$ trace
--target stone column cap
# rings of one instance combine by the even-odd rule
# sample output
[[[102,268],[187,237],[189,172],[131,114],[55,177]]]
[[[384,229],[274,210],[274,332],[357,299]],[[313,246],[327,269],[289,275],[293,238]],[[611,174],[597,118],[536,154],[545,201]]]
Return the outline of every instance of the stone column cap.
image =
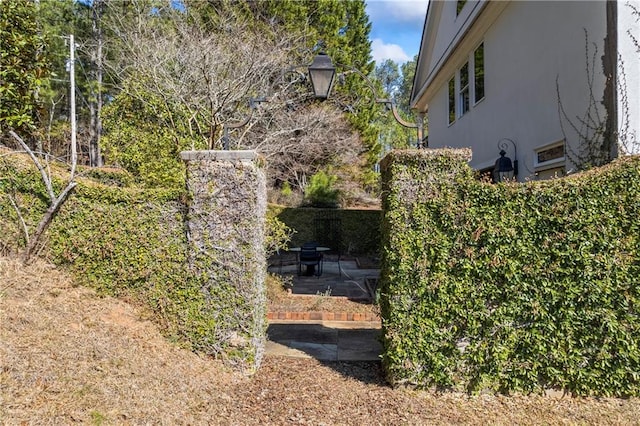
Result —
[[[255,160],[258,156],[257,152],[253,150],[198,150],[194,151],[182,151],[180,154],[182,160],[187,161],[216,160]]]

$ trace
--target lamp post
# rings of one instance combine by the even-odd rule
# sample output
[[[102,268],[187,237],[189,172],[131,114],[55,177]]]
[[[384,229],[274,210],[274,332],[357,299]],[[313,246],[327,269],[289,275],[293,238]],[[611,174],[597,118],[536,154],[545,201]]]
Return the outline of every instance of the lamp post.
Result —
[[[326,53],[322,52],[315,56],[311,64],[307,66],[307,69],[315,97],[322,100],[328,99],[335,80],[337,70],[330,57]],[[382,98],[375,98],[375,102],[382,104],[391,109],[394,119],[403,126],[409,128],[415,128],[417,131],[417,137],[418,147],[422,146],[423,140],[423,121],[420,115],[415,123],[407,122],[400,117],[394,101],[390,99]],[[228,151],[230,142],[229,135],[229,129],[237,128],[245,126],[251,118],[254,110],[260,102],[268,102],[264,96],[259,98],[252,98],[250,101],[250,113],[245,119],[238,123],[224,124],[223,129],[223,149]],[[375,97],[376,92],[369,78],[356,68],[341,65],[341,67],[348,68],[351,72],[355,72],[364,80]],[[300,66],[295,66],[286,70],[282,75],[302,67]]]
[[[328,55],[324,53],[317,54],[312,63],[308,66],[308,70],[312,85],[315,97],[321,99],[327,99],[331,90],[335,79],[336,69]]]
[[[314,59],[308,70],[313,88],[315,97],[319,99],[328,99],[333,83],[335,79],[336,69],[330,57],[325,53],[321,51]],[[375,102],[382,104],[391,109],[394,119],[401,125],[408,128],[415,128],[417,131],[417,136],[418,148],[423,144],[423,121],[420,115],[415,123],[411,123],[404,120],[399,115],[395,102],[391,99],[379,98],[375,98]],[[369,78],[358,69],[341,65],[341,67],[347,68],[351,71],[359,75],[366,83],[374,96],[376,92]]]

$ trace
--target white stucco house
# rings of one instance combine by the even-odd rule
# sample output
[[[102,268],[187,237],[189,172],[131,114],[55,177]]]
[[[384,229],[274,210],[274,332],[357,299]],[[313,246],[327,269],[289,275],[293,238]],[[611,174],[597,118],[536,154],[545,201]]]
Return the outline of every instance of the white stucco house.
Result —
[[[428,7],[411,98],[411,105],[428,123],[427,147],[470,147],[473,152],[471,167],[484,172],[492,172],[501,149],[506,150],[506,156],[518,162],[518,180],[547,178],[572,172],[579,162],[596,162],[593,151],[617,156],[629,153],[639,153],[640,119],[640,1],[543,1],[431,0]]]

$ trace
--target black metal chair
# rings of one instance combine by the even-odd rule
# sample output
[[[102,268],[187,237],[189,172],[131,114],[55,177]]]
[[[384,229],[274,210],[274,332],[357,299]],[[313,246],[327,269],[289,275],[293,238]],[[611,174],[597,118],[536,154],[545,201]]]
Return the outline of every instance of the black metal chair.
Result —
[[[306,274],[311,275],[315,275],[319,277],[322,273],[323,259],[323,255],[316,250],[317,244],[313,243],[305,243],[301,248],[298,259],[298,276],[303,274],[302,267],[306,266]]]

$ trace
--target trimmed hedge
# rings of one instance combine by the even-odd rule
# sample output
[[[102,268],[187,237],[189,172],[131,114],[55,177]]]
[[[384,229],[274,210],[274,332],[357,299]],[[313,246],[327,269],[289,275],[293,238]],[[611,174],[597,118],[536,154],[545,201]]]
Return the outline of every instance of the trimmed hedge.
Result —
[[[580,395],[640,396],[640,157],[621,158],[604,167],[562,179],[521,184],[510,183],[494,185],[477,181],[466,163],[469,150],[394,151],[385,158],[383,166],[383,202],[381,294],[385,368],[391,383],[479,392],[487,389],[499,392],[540,392],[552,388]]]
[[[380,250],[380,230],[381,210],[335,209],[309,208],[292,208],[270,205],[269,210],[282,222],[294,231],[291,237],[290,246],[299,246],[306,242],[316,240],[314,218],[329,214],[341,219],[342,229],[342,252],[351,255],[378,255]]]
[[[219,282],[217,287],[211,289],[206,276],[197,276],[190,270],[185,223],[187,193],[182,189],[143,189],[133,185],[126,172],[104,169],[91,169],[80,172],[92,176],[77,178],[78,185],[48,229],[44,246],[40,248],[40,254],[55,264],[66,267],[74,273],[78,283],[95,288],[101,293],[128,299],[148,308],[168,338],[192,350],[238,362],[246,360],[251,364],[253,353],[240,353],[237,342],[241,336],[230,335],[225,331],[234,325],[228,322],[234,319],[244,326],[244,319],[237,313],[246,311],[245,301],[238,293],[238,289],[229,283]],[[0,163],[0,252],[11,253],[24,248],[25,243],[17,215],[9,197],[15,198],[29,229],[33,230],[47,206],[46,190],[34,166],[20,156],[12,153]],[[63,178],[68,172],[53,166],[54,173]],[[62,179],[57,179],[57,193],[62,185]]]

